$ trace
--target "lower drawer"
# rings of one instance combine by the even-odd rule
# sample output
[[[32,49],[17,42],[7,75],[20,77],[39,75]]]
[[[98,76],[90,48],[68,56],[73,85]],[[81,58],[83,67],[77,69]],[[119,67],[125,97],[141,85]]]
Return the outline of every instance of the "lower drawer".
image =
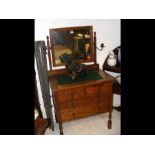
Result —
[[[60,112],[61,117],[61,121],[64,122],[64,121],[68,121],[72,120],[76,118],[75,115],[75,113],[73,109],[69,109],[71,110],[64,110]]]
[[[77,119],[78,118],[80,118],[89,116],[94,115],[98,113],[98,106],[95,104],[91,104],[89,105],[78,107],[76,107],[75,111]]]

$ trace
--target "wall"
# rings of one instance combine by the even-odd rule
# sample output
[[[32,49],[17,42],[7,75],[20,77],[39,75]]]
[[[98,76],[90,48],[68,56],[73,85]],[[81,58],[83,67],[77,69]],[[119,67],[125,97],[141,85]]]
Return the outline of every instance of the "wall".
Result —
[[[52,28],[66,27],[75,26],[86,26],[91,25],[93,26],[93,30],[96,31],[97,39],[97,46],[99,47],[101,43],[104,43],[105,45],[104,49],[101,51],[97,51],[97,64],[98,62],[101,70],[102,68],[102,66],[107,56],[109,51],[120,45],[120,20],[118,19],[54,19],[50,20],[35,20],[35,41],[41,40],[45,40],[46,42],[46,36],[49,35],[49,29]],[[39,83],[37,84],[39,91],[38,89],[40,104],[41,102],[41,108],[43,112],[43,116],[46,117],[45,112],[45,110],[43,104],[42,96],[40,90],[40,85]],[[118,95],[114,95],[114,105],[119,105],[120,103],[120,96]],[[116,76],[119,74],[113,74],[112,72],[112,75]],[[37,77],[37,81],[39,81],[38,76]],[[35,64],[35,68],[36,70],[36,66]],[[56,69],[59,67],[55,68]]]

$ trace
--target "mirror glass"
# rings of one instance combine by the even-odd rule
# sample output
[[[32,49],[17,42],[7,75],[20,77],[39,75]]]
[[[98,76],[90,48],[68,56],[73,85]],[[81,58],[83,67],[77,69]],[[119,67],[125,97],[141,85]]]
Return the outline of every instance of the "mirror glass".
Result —
[[[93,33],[92,26],[84,26],[80,27],[72,27],[62,28],[50,29],[50,34],[51,48],[53,60],[53,66],[60,66],[65,65],[60,61],[59,56],[65,53],[69,54],[73,61],[82,62],[80,63],[87,62],[92,62],[93,60]]]

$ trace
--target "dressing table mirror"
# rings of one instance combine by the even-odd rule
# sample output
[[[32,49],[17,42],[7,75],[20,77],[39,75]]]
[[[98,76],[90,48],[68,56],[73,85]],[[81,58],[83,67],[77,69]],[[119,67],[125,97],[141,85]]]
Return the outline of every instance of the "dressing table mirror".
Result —
[[[93,56],[94,56],[93,51],[93,30],[92,26],[83,26],[79,27],[75,27],[59,28],[51,29],[49,30],[50,36],[50,41],[52,53],[53,67],[65,65],[60,61],[59,56],[65,53],[66,53],[71,57],[73,61],[77,61],[82,63],[85,62],[90,62],[94,61]]]

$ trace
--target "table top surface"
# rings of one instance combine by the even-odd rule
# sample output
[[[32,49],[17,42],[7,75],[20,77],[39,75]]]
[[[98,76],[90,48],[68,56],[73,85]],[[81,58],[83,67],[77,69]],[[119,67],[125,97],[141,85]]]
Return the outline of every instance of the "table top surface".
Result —
[[[52,78],[52,75],[49,79],[51,86],[52,89],[57,90],[61,89],[65,89],[69,87],[69,88],[74,87],[86,85],[96,84],[110,81],[112,82],[114,79],[114,77],[113,77],[107,73],[101,70],[97,71],[94,71],[102,78],[98,78],[95,80],[86,80],[81,82],[77,81],[79,82],[68,83],[62,84],[58,84],[58,80],[57,76],[53,76]]]

